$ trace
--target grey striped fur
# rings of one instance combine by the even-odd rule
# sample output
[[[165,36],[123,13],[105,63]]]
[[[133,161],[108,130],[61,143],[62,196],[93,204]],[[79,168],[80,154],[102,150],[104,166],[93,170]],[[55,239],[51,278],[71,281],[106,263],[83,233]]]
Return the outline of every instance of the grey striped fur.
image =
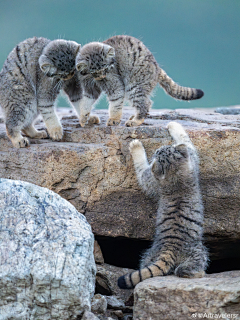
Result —
[[[6,126],[7,133],[14,146],[18,148],[28,146],[29,142],[27,138],[22,136],[21,132],[32,138],[47,138],[46,130],[38,131],[34,128],[33,123],[38,114],[41,113],[45,122],[50,137],[54,140],[61,140],[63,133],[62,127],[54,109],[54,103],[61,88],[65,91],[73,105],[82,98],[82,94],[81,85],[75,71],[75,59],[80,45],[73,41],[59,40],[51,41],[47,39],[34,37],[26,40],[20,43],[11,51],[6,60],[0,73],[0,104],[3,110]]]
[[[77,56],[76,61],[76,66],[79,71],[83,83],[84,93],[84,105],[85,123],[93,105],[97,100],[101,92],[106,92],[109,102],[109,114],[108,125],[117,125],[121,122],[123,104],[125,100],[129,101],[131,105],[136,109],[136,114],[129,119],[126,123],[127,126],[134,126],[142,124],[152,104],[150,97],[151,93],[158,83],[162,86],[165,91],[175,99],[186,100],[200,99],[203,95],[203,90],[195,89],[180,86],[173,81],[158,65],[153,55],[141,41],[133,37],[127,36],[115,36],[103,42],[93,42],[83,46]],[[84,124],[84,114],[82,123]]]
[[[144,254],[141,261],[139,270],[119,278],[118,283],[119,287],[124,289],[132,288],[139,282],[151,277],[168,275],[173,273],[180,277],[201,277],[204,275],[208,260],[208,254],[206,249],[202,242],[203,234],[203,207],[199,184],[198,172],[199,168],[197,153],[187,134],[184,130],[181,125],[175,122],[171,122],[168,126],[169,132],[175,143],[174,145],[164,146],[157,150],[150,165],[148,163],[145,151],[140,141],[136,140],[130,143],[130,148],[138,180],[143,189],[149,196],[159,200],[159,205],[157,215],[155,236],[152,245]]]

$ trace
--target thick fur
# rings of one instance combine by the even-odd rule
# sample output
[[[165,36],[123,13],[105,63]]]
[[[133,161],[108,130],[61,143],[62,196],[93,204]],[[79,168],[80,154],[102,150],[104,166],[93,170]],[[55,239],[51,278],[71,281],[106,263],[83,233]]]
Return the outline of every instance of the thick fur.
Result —
[[[130,151],[132,155],[138,180],[144,191],[150,196],[159,200],[159,205],[157,215],[155,236],[151,247],[144,253],[140,266],[140,270],[134,272],[118,278],[118,284],[120,288],[132,288],[139,282],[151,277],[168,275],[173,273],[180,277],[201,277],[204,275],[208,260],[208,253],[202,242],[203,230],[202,226],[203,222],[203,207],[199,184],[198,174],[199,166],[197,153],[187,134],[184,130],[181,125],[175,122],[171,122],[168,126],[169,132],[175,143],[174,145],[164,146],[157,150],[150,165],[148,163],[145,151],[140,141],[136,140],[132,141],[130,145]]]
[[[80,81],[77,76],[75,66],[75,61],[80,45],[73,41],[59,40],[51,41],[47,39],[34,37],[26,40],[18,44],[9,55],[4,64],[0,74],[0,104],[4,112],[7,133],[14,146],[18,148],[28,146],[29,142],[27,138],[22,136],[21,132],[32,138],[46,138],[48,134],[44,131],[38,131],[33,127],[33,122],[39,113],[41,113],[45,122],[50,137],[54,140],[60,140],[63,135],[62,127],[58,118],[54,110],[54,103],[61,89],[63,89],[68,96],[73,106],[77,108],[82,97],[82,91]]]
[[[158,65],[153,55],[141,41],[133,37],[127,36],[115,36],[103,42],[93,42],[83,46],[77,56],[76,61],[76,67],[80,72],[84,90],[83,102],[81,103],[82,113],[82,124],[86,123],[93,105],[97,100],[101,92],[105,92],[109,100],[109,114],[108,125],[118,125],[121,120],[124,100],[128,100],[136,110],[135,116],[130,118],[126,123],[127,126],[136,126],[142,124],[152,104],[150,96],[158,82],[167,93],[176,99],[187,100],[199,99],[203,96],[203,92],[198,89],[193,89],[180,86],[173,81]]]

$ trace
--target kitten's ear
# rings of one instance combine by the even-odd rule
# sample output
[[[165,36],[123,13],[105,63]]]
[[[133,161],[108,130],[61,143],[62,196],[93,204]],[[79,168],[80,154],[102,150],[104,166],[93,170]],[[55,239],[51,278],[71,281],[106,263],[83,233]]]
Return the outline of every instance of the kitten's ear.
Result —
[[[76,67],[77,71],[81,71],[80,72],[87,68],[87,66],[86,62],[82,60],[81,62],[81,60],[79,61],[76,60]]]
[[[57,68],[53,66],[52,61],[51,61],[43,54],[42,54],[39,59],[39,64],[41,69],[44,73],[49,72],[53,73],[57,71]]]
[[[67,41],[68,44],[70,44],[71,48],[75,54],[75,58],[80,49],[81,45],[79,44],[75,41]]]
[[[154,178],[161,179],[159,178],[163,179],[164,177],[164,175],[161,169],[161,167],[159,163],[156,159],[154,159],[152,164],[151,166],[151,170],[153,174],[156,177]]]
[[[75,54],[76,57],[79,51],[80,51],[81,45],[82,44],[78,44],[77,47]]]
[[[186,145],[184,144],[178,144],[180,145],[176,145],[175,148],[183,157],[188,158],[188,149]]]
[[[105,50],[107,57],[111,58],[114,57],[115,57],[115,49],[114,48],[110,46],[106,46]]]
[[[74,44],[75,48],[76,48],[75,53],[75,57],[76,57],[81,48],[81,45],[78,43],[74,41],[73,40]]]

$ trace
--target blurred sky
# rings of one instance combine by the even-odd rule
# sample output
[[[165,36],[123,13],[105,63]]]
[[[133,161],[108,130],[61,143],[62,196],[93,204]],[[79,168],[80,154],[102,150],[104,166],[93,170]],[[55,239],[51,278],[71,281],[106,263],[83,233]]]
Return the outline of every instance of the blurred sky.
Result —
[[[52,39],[63,38],[69,40],[74,40],[82,44],[92,41],[102,41],[111,36],[121,34],[131,35],[142,40],[146,46],[150,49],[161,67],[180,85],[199,88],[205,92],[205,96],[201,99],[190,103],[177,101],[166,95],[163,90],[158,87],[153,98],[154,103],[153,108],[189,108],[226,106],[240,104],[240,0],[234,0],[133,0],[84,0],[0,0],[0,69],[11,50],[20,42],[29,37],[40,36]],[[107,107],[107,102],[103,98],[97,107]],[[65,100],[60,99],[58,104],[63,105]]]

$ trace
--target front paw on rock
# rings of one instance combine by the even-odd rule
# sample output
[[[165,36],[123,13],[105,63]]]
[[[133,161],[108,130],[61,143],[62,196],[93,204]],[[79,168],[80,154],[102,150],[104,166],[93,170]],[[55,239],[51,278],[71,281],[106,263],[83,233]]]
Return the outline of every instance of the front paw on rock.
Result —
[[[30,144],[28,139],[25,137],[20,138],[22,139],[17,140],[13,140],[12,142],[14,147],[19,148],[29,147]]]
[[[88,119],[88,123],[89,125],[98,124],[100,123],[100,120],[98,116],[90,116],[89,121]]]
[[[131,120],[126,121],[125,124],[127,127],[137,126],[141,125],[144,121],[144,119],[139,120],[133,119],[132,117],[130,118]]]
[[[82,115],[80,116],[79,120],[81,127],[83,127],[88,123],[89,119],[89,117],[90,113],[86,113],[88,114]]]
[[[56,141],[60,141],[62,139],[63,135],[63,131],[62,127],[58,127],[51,129],[49,132],[49,134],[52,140]]]
[[[120,124],[121,123],[121,119],[113,119],[109,118],[107,122],[107,126],[116,126]]]

